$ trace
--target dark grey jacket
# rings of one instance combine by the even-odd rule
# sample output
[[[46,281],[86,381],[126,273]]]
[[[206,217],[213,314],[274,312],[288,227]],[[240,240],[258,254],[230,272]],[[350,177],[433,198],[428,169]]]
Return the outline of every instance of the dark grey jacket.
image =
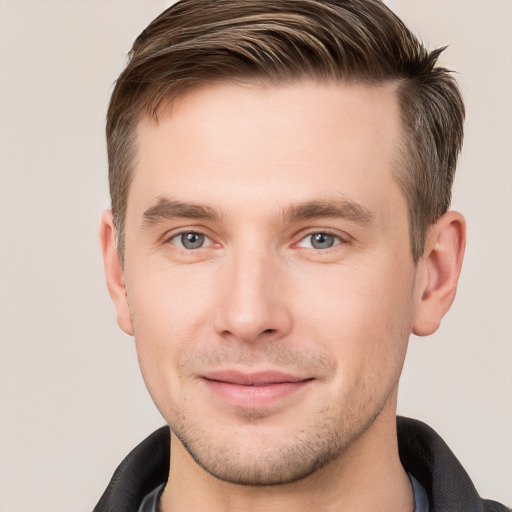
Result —
[[[397,422],[400,458],[405,469],[415,476],[425,489],[429,498],[430,512],[511,512],[508,508],[496,502],[480,498],[468,475],[446,444],[433,429],[421,422],[398,416]],[[126,457],[115,472],[109,485],[95,508],[93,512],[137,512],[143,497],[167,479],[169,467],[169,453],[170,447],[168,427],[162,427],[147,438]]]

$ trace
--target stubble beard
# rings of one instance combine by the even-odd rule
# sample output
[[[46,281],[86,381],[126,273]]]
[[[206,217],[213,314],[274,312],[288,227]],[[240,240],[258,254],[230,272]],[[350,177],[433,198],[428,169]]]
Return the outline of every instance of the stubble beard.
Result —
[[[278,421],[256,411],[239,410],[237,419],[232,428],[224,429],[209,422],[206,414],[198,410],[193,392],[182,402],[182,406],[164,414],[174,435],[195,462],[205,471],[217,479],[234,484],[250,486],[276,486],[300,481],[341,457],[373,424],[396,393],[401,366],[396,364],[394,373],[385,377],[374,372],[355,384],[345,397],[324,396],[325,400],[313,408],[307,407],[297,421],[284,420],[283,427],[277,430],[268,427],[272,423],[276,425]],[[277,344],[267,343],[261,352],[256,353],[242,352],[237,346],[231,350],[196,352],[189,358],[184,358],[180,361],[179,370],[184,375],[196,374],[195,368],[206,362],[208,367],[213,367],[226,360],[250,367],[265,359],[282,368],[317,368],[316,373],[324,377],[324,382],[332,382],[336,373],[336,362],[323,353],[305,355],[305,350],[299,354]]]
[[[170,424],[171,430],[195,462],[205,471],[219,480],[235,484],[249,486],[273,486],[293,483],[306,478],[340,457],[374,422],[383,409],[388,397],[368,410],[347,410],[340,416],[334,417],[327,408],[316,413],[314,422],[305,425],[290,427],[290,437],[277,445],[271,434],[263,434],[254,442],[253,438],[246,441],[242,436],[228,435],[220,441],[213,441],[204,424],[200,426],[189,424],[182,415],[181,419]]]

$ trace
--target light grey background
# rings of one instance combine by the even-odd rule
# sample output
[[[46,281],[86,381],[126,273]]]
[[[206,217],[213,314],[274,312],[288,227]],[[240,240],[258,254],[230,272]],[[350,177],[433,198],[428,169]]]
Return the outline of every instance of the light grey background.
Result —
[[[0,0],[0,385],[0,512],[91,511],[116,466],[133,446],[163,422],[145,390],[138,369],[133,342],[118,329],[104,282],[97,236],[99,213],[108,206],[104,137],[104,118],[111,85],[122,68],[133,38],[169,3],[162,0]],[[456,303],[436,335],[426,339],[412,339],[402,383],[399,412],[426,420],[442,434],[474,479],[480,493],[512,504],[512,271],[511,221],[512,129],[512,4],[510,0],[390,0],[390,4],[431,47],[452,44],[441,62],[458,70],[468,109],[467,134],[456,185],[454,205],[466,215],[469,226],[468,248]]]

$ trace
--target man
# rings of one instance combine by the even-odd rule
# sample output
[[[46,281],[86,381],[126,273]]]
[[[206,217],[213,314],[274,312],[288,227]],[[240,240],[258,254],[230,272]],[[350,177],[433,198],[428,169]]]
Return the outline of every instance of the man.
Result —
[[[282,510],[499,511],[506,507],[480,498],[464,470],[438,435],[422,423],[395,417],[398,384],[410,333],[425,336],[435,332],[454,298],[465,245],[464,217],[449,209],[453,176],[462,141],[464,107],[457,85],[448,71],[435,66],[440,50],[428,53],[402,23],[378,0],[182,0],[153,21],[134,43],[129,64],[117,81],[108,111],[107,134],[112,211],[103,215],[100,233],[108,285],[122,330],[135,337],[140,365],[148,390],[169,425],[153,434],[124,460],[97,506],[96,511]]]

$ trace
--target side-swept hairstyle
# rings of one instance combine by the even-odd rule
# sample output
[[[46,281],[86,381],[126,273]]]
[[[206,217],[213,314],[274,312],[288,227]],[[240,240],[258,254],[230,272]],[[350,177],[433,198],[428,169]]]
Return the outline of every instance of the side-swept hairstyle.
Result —
[[[415,262],[422,256],[427,229],[449,208],[454,173],[463,138],[464,105],[457,85],[449,71],[435,65],[442,48],[429,53],[398,17],[379,0],[181,0],[163,12],[137,38],[130,52],[128,64],[117,80],[109,106],[106,125],[110,191],[119,252],[122,260],[124,249],[124,227],[128,193],[137,155],[137,124],[144,115],[156,116],[162,106],[198,86],[210,82],[232,80],[250,81],[254,80],[277,84],[303,80],[340,81],[371,84],[394,83],[398,94],[402,121],[402,137],[399,164],[395,170],[395,177],[403,190],[408,206],[412,255]]]

